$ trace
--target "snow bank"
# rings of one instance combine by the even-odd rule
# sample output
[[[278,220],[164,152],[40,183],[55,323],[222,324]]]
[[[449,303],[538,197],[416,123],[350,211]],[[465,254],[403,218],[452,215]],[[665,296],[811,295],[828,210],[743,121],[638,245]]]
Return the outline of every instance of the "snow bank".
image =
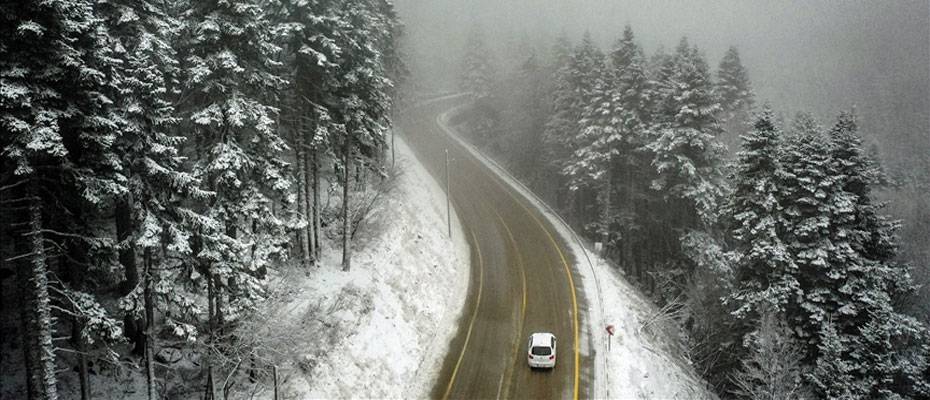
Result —
[[[369,243],[356,250],[350,273],[340,272],[341,253],[335,249],[324,254],[320,268],[309,275],[301,292],[289,308],[305,318],[321,319],[323,329],[305,334],[321,336],[316,342],[324,349],[306,349],[285,372],[284,398],[426,398],[433,384],[454,334],[464,304],[469,278],[469,250],[457,218],[453,213],[453,241],[446,236],[445,195],[438,185],[416,160],[405,143],[397,138],[398,163],[403,171],[396,189],[380,205],[370,223],[383,227]]]
[[[458,107],[448,111],[438,117],[437,122],[471,153],[493,170],[539,209],[568,245],[573,257],[574,272],[580,277],[584,296],[587,300],[587,311],[582,313],[583,318],[581,345],[582,357],[594,357],[594,398],[647,399],[715,399],[716,397],[685,361],[663,352],[661,344],[666,338],[650,336],[643,331],[643,324],[656,314],[656,307],[623,278],[618,271],[591,251],[573,230],[546,204],[503,167],[457,136],[454,129],[449,127],[449,117],[462,108]],[[615,335],[608,350],[607,325],[615,325]]]

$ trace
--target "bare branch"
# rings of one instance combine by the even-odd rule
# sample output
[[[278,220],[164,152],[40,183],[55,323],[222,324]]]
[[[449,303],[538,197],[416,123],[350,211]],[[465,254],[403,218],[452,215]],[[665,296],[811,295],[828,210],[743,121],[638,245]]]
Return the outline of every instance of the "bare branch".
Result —
[[[27,180],[21,180],[19,182],[3,186],[0,186],[0,192],[6,191],[20,186],[23,185],[29,181]]]
[[[37,254],[36,252],[31,252],[24,254],[20,255],[11,257],[4,260],[6,262],[12,262],[17,260],[34,256],[38,255]]]

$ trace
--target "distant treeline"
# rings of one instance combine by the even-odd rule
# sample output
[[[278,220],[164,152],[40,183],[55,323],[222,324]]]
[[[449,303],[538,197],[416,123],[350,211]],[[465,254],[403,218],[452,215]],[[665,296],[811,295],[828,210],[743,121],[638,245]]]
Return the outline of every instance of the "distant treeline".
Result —
[[[462,89],[472,94],[474,103],[460,118],[474,142],[501,159],[590,240],[604,243],[606,257],[657,301],[683,334],[683,353],[721,396],[760,399],[814,398],[925,398],[930,395],[930,336],[926,326],[900,305],[915,295],[909,266],[898,261],[896,231],[899,224],[884,215],[872,192],[888,182],[876,159],[863,149],[854,112],[841,114],[829,129],[821,126],[808,114],[800,114],[791,122],[779,121],[767,106],[757,111],[748,76],[735,47],[726,52],[714,76],[701,52],[684,38],[670,54],[661,49],[647,58],[629,26],[605,55],[587,34],[576,47],[560,37],[550,55],[541,56],[529,48],[510,54],[512,69],[501,72],[487,55],[491,53],[477,34],[470,39],[463,60]]]
[[[290,258],[309,266],[318,258],[324,226],[341,226],[345,245],[352,231],[347,211],[350,182],[362,180],[366,170],[380,170],[397,81],[406,74],[396,48],[401,26],[388,0],[244,0],[226,1],[154,0],[25,0],[0,3],[0,273],[0,316],[16,335],[0,338],[4,350],[22,348],[19,368],[5,369],[0,392],[27,399],[90,398],[93,374],[122,375],[138,364],[146,379],[149,400],[171,396],[212,399],[241,389],[236,382],[269,382],[272,365],[287,355],[252,336],[240,324],[252,317],[268,293],[268,277]],[[342,214],[323,212],[320,191],[335,192],[342,187]],[[80,389],[61,393],[60,375],[78,374]],[[197,373],[183,376],[176,370],[180,365]],[[25,385],[5,379],[15,376],[26,380]],[[171,354],[185,354],[186,365]]]

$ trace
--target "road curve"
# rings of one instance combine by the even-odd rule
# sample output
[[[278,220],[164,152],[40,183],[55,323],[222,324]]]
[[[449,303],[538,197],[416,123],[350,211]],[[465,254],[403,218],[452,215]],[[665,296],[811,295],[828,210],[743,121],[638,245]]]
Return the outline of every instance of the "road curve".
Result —
[[[430,397],[440,399],[536,399],[589,397],[587,363],[579,353],[581,310],[585,309],[580,286],[566,245],[532,203],[468,151],[439,121],[442,114],[465,102],[465,98],[452,96],[422,103],[407,110],[398,121],[398,126],[420,161],[440,183],[445,183],[445,150],[450,158],[450,190],[453,206],[461,221],[471,249],[472,266],[468,294],[459,330],[452,342]],[[526,343],[531,332],[551,331],[558,337],[557,366],[553,371],[535,371],[528,368],[526,360]]]

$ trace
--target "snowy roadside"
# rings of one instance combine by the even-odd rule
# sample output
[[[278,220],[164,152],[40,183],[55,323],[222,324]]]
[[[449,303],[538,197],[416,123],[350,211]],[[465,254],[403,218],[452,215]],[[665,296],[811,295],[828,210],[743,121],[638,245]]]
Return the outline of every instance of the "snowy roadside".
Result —
[[[588,302],[582,327],[581,352],[583,357],[594,357],[594,398],[647,399],[715,399],[716,397],[683,361],[661,351],[661,338],[648,335],[643,332],[643,326],[657,311],[655,305],[645,298],[610,265],[591,251],[573,230],[547,205],[503,167],[469,143],[461,139],[449,125],[449,117],[460,110],[461,106],[445,112],[436,121],[456,140],[535,206],[549,222],[568,245],[573,258],[574,270],[581,279],[583,294]],[[607,325],[615,325],[615,335],[608,351]]]
[[[295,355],[294,365],[285,368],[283,389],[285,399],[331,398],[427,398],[455,331],[464,303],[469,280],[470,253],[458,220],[453,213],[453,241],[447,237],[444,192],[419,163],[402,139],[397,139],[398,164],[403,172],[394,191],[380,203],[371,223],[383,226],[370,243],[355,251],[351,272],[340,272],[340,254],[335,250],[325,253],[319,268],[312,271],[301,285],[302,290],[287,307],[294,315],[320,322],[304,334],[320,336],[314,342],[326,348],[308,350],[303,354]]]

